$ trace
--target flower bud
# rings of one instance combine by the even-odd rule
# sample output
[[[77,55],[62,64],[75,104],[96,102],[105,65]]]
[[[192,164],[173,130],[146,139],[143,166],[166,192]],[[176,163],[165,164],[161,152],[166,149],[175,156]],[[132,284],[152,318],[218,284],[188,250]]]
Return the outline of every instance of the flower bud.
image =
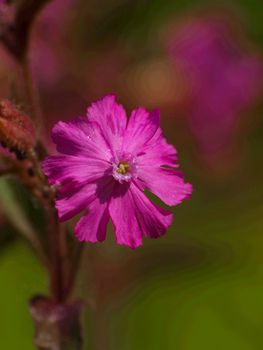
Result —
[[[32,124],[30,119],[27,115],[20,111],[8,100],[3,100],[5,101],[0,102],[0,139],[1,143],[7,147],[10,151],[15,153],[18,159],[21,160],[25,159],[27,155],[34,147],[36,143],[36,135],[35,130]]]

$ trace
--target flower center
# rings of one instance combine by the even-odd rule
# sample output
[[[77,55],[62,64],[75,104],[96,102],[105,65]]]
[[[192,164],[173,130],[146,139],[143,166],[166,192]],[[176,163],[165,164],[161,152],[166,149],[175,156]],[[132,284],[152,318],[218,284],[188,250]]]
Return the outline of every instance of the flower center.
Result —
[[[137,158],[130,154],[122,153],[121,154],[117,154],[115,158],[113,159],[112,160],[112,174],[115,179],[121,183],[126,182],[130,182],[133,177],[137,177]]]
[[[116,172],[123,175],[127,174],[129,172],[130,166],[128,162],[123,161],[119,163],[117,167]]]

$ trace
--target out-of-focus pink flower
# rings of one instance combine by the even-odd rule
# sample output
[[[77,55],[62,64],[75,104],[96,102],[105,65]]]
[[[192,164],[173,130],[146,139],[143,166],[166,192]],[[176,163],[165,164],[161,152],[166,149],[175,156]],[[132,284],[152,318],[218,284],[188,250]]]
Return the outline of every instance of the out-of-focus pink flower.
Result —
[[[232,147],[236,135],[236,131],[241,118],[241,113],[253,103],[259,95],[262,87],[263,69],[263,62],[262,58],[245,47],[233,26],[233,22],[222,16],[211,15],[198,18],[191,18],[179,26],[169,37],[168,48],[171,58],[182,71],[189,85],[189,91],[187,111],[189,116],[189,122],[191,130],[197,141],[199,148],[204,155],[214,155]]]
[[[86,214],[80,219],[75,228],[75,234],[79,240],[92,242],[103,241],[106,235],[106,229],[109,219],[112,218],[117,243],[135,248],[142,244],[142,236],[156,238],[163,235],[172,221],[172,213],[155,205],[143,193],[146,188],[156,195],[168,205],[176,205],[189,197],[192,191],[192,186],[184,181],[181,173],[174,169],[177,165],[177,154],[175,148],[167,143],[160,128],[159,112],[155,111],[151,113],[142,108],[134,109],[128,121],[123,107],[115,102],[115,96],[109,95],[88,107],[87,117],[75,119],[71,122],[58,122],[54,127],[52,133],[53,140],[57,146],[57,151],[63,154],[48,157],[43,164],[43,169],[51,184],[60,186],[56,206],[61,220],[68,220],[83,210],[87,210]]]

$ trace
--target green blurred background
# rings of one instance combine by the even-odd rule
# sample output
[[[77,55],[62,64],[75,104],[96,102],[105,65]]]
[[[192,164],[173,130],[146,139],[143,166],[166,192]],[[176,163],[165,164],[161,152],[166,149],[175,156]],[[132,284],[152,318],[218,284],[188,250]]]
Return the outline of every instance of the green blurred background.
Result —
[[[140,0],[98,1],[79,1],[69,7],[63,27],[67,31],[57,40],[60,44],[60,64],[67,67],[55,81],[46,82],[40,79],[41,96],[49,127],[58,119],[66,119],[84,112],[87,104],[94,99],[113,90],[119,97],[119,101],[130,108],[143,103],[147,108],[160,107],[164,132],[170,142],[176,145],[180,158],[180,163],[188,181],[194,184],[194,192],[191,199],[174,209],[174,223],[165,236],[157,240],[150,241],[145,239],[143,247],[135,251],[115,246],[112,236],[102,245],[87,244],[75,293],[87,302],[83,318],[85,342],[85,349],[116,349],[121,350],[158,349],[195,350],[199,349],[230,350],[263,350],[262,330],[263,326],[263,225],[262,204],[263,188],[262,183],[263,111],[261,102],[246,112],[246,129],[242,131],[237,159],[220,166],[220,171],[208,167],[200,158],[190,135],[181,118],[173,117],[183,114],[164,99],[155,99],[158,90],[144,96],[139,86],[136,93],[137,74],[165,59],[165,52],[162,40],[167,23],[181,21],[189,13],[201,12],[211,8],[211,2],[172,0]],[[0,192],[1,222],[0,275],[0,345],[1,349],[32,350],[33,327],[28,311],[28,300],[35,294],[47,292],[47,277],[26,241],[19,234],[21,225],[28,219],[28,213],[21,213],[18,204],[29,200],[25,191],[18,186],[13,196],[18,196],[18,200],[13,200],[5,183],[1,182]],[[239,19],[248,39],[259,52],[263,49],[263,2],[259,0],[237,0],[229,2],[212,4],[231,12]],[[153,69],[153,76],[149,81],[158,86],[159,82]],[[4,82],[6,71],[5,63],[1,78]],[[41,28],[41,13],[37,25]],[[53,22],[59,18],[58,12],[54,17]]]

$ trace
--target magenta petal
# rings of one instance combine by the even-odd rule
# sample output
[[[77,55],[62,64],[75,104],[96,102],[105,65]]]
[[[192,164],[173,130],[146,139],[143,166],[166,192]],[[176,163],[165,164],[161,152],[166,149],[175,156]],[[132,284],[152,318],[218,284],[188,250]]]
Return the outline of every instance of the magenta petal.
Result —
[[[141,149],[141,153],[138,159],[140,164],[144,165],[153,166],[158,166],[164,165],[173,167],[177,167],[177,152],[173,145],[168,144],[159,127],[152,139]]]
[[[152,238],[156,238],[161,236],[165,233],[167,229],[172,223],[173,218],[172,213],[156,205],[149,200],[142,191],[139,190],[138,187],[133,184],[131,186],[131,191],[134,202],[137,209],[135,213],[137,219],[139,223],[144,236]]]
[[[109,206],[110,216],[112,220],[114,228],[115,235],[117,243],[122,245],[126,245],[133,249],[136,248],[142,244],[142,233],[138,222],[135,215],[135,210],[134,201],[131,195],[129,188],[129,184],[125,184],[121,186],[117,186],[112,198]]]
[[[58,211],[61,220],[66,220],[77,214],[84,209],[88,209],[90,204],[96,199],[103,204],[109,202],[113,189],[115,183],[112,179],[112,176],[105,176],[92,183],[82,186],[78,184],[71,182],[64,186],[59,190],[58,194],[58,198],[56,201],[56,207]]]
[[[163,235],[172,221],[172,214],[164,209],[158,207],[152,203],[150,201],[132,182],[130,185],[120,186],[115,191],[109,207],[110,215],[114,226],[117,243],[129,246],[131,248],[136,248],[142,244],[142,235],[154,238]]]
[[[181,173],[173,169],[156,167],[142,166],[138,175],[138,180],[142,182],[145,187],[161,199],[165,203],[170,206],[179,204],[185,199],[189,198],[192,192],[192,185],[184,182],[183,178]]]
[[[86,241],[93,242],[102,241],[105,239],[107,224],[109,220],[109,214],[108,207],[115,183],[111,176],[109,177],[106,176],[93,184],[96,185],[94,197],[91,190],[93,190],[89,185],[86,190],[91,192],[87,193],[87,205],[88,211],[86,215],[80,219],[75,228],[75,234],[80,241]],[[89,197],[89,193],[91,196]]]
[[[144,108],[138,108],[133,111],[129,120],[126,130],[123,143],[123,148],[126,152],[133,153],[141,153],[144,145],[151,140],[157,131],[159,127],[160,123],[160,118],[159,111],[156,110],[151,113],[147,112]]]
[[[43,171],[48,177],[50,184],[62,184],[71,181],[84,184],[94,181],[104,176],[107,171],[110,172],[110,164],[107,162],[101,160],[85,158],[86,157],[76,157],[65,155],[59,156],[51,156],[47,158],[42,164]]]
[[[92,242],[96,242],[105,240],[106,234],[107,225],[109,220],[108,203],[107,202],[101,203],[98,198],[89,205],[89,209],[87,214],[80,219],[77,224],[74,231],[77,238],[81,241]]]
[[[59,191],[57,200],[56,201],[56,206],[60,220],[63,221],[70,219],[88,207],[89,203],[93,201],[96,197],[96,192],[97,186],[95,183],[82,186],[71,183],[65,186]]]
[[[53,127],[52,132],[52,138],[54,142],[57,146],[57,151],[64,154],[75,156],[80,156],[99,159],[106,160],[111,160],[111,153],[101,133],[100,129],[96,123],[88,123],[84,123],[83,118],[78,118],[71,122],[59,122]],[[84,128],[83,124],[86,124]]]
[[[120,150],[122,143],[122,138],[126,127],[127,121],[126,113],[122,106],[115,101],[115,96],[111,95],[107,95],[107,96],[100,100],[94,103],[88,108],[87,113],[87,117],[89,122],[95,122],[99,124],[105,139],[114,156],[116,150]]]

